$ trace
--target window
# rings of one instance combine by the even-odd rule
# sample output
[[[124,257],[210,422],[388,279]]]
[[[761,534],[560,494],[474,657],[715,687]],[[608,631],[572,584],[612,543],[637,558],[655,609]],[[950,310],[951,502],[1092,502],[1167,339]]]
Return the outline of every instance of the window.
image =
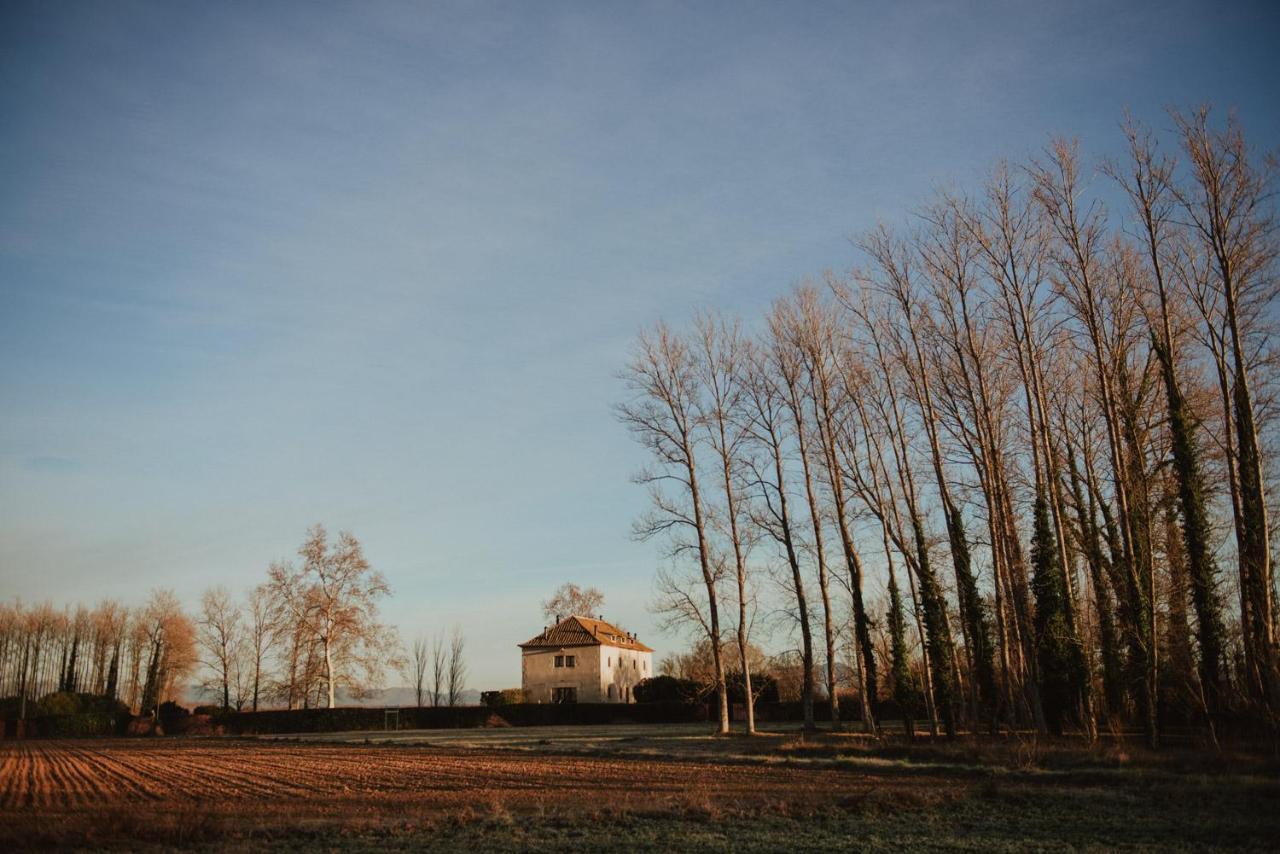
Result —
[[[554,667],[559,668],[564,666],[564,655],[556,655],[554,661]]]
[[[636,660],[633,659],[632,664],[633,662],[633,670],[637,670],[638,669]]]
[[[607,695],[609,700],[613,700],[615,697],[615,686],[611,684],[607,686]]]
[[[565,657],[565,667],[572,668],[576,666],[575,661],[575,656],[571,655]]]
[[[612,662],[611,657],[607,657],[607,666],[610,667],[612,666]]]

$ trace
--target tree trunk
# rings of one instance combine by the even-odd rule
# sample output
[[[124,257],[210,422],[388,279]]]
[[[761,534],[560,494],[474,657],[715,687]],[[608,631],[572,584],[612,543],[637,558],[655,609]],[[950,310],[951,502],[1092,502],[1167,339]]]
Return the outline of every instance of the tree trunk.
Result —
[[[332,654],[329,637],[326,635],[322,640],[324,648],[325,671],[327,687],[327,696],[328,708],[332,709],[336,707],[334,674]]]

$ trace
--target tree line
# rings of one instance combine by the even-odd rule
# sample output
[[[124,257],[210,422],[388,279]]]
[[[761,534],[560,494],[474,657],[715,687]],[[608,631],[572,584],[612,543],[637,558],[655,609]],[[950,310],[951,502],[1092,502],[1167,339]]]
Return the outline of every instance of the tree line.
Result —
[[[171,591],[157,590],[142,607],[128,608],[110,600],[92,609],[83,606],[58,610],[49,604],[26,606],[19,602],[0,604],[0,696],[17,700],[11,713],[24,718],[37,699],[56,692],[87,693],[116,700],[145,714],[153,713],[160,702],[174,695],[182,680],[192,672],[197,662],[195,626]]]
[[[293,708],[335,707],[339,690],[360,699],[380,688],[388,671],[406,667],[397,631],[379,621],[379,605],[391,592],[385,578],[368,564],[358,538],[344,531],[332,539],[323,526],[312,526],[298,552],[298,562],[277,561],[270,565],[265,580],[237,598],[221,585],[206,589],[195,612],[188,614],[172,591],[157,590],[143,607],[129,608],[112,601],[58,610],[51,605],[0,604],[0,696],[16,699],[15,713],[23,718],[35,700],[56,692],[86,693],[121,702],[140,715],[152,714],[164,700],[181,699],[194,676],[201,693],[225,710],[257,710],[262,706]],[[447,640],[442,633],[429,657],[424,639],[413,645],[419,705],[423,704],[427,657],[434,658],[434,704],[456,704],[466,683],[463,635],[456,628]]]
[[[833,722],[848,714],[838,701],[847,686],[862,726],[874,733],[886,701],[935,732],[1020,727],[1055,733],[1138,726],[1155,746],[1165,725],[1190,722],[1213,735],[1229,722],[1274,722],[1280,697],[1273,562],[1275,351],[1270,341],[1276,285],[1275,160],[1249,148],[1235,114],[1218,122],[1203,108],[1172,113],[1171,140],[1128,118],[1123,125],[1126,155],[1089,165],[1065,138],[1021,164],[997,163],[973,191],[940,190],[899,227],[881,226],[856,238],[857,266],[793,288],[753,325],[703,312],[683,331],[661,323],[639,335],[622,376],[630,393],[617,415],[648,452],[649,463],[636,477],[653,498],[634,533],[666,543],[669,562],[657,577],[655,608],[672,625],[692,626],[711,651],[721,731],[729,730],[725,670],[740,673],[751,696],[751,634],[758,616],[779,618],[799,645],[805,724],[812,729],[815,692],[830,697]]]

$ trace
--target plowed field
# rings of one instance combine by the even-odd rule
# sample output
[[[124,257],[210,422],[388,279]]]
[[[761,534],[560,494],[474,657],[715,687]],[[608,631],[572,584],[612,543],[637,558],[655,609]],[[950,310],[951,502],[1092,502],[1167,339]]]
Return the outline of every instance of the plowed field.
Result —
[[[197,739],[0,742],[0,851],[45,848],[252,848],[278,846],[299,850],[465,849],[469,850],[722,851],[853,848],[892,851],[914,848],[988,850],[1039,848],[1258,850],[1272,847],[1280,835],[1279,790],[1272,761],[1253,760],[1245,771],[1216,758],[1203,771],[1156,764],[1130,768],[1100,761],[1074,770],[995,767],[957,750],[910,762],[835,740],[815,747],[776,742],[695,741],[700,754],[678,753],[677,740],[629,736],[609,752],[574,752],[541,739],[523,750],[420,745]]]
[[[519,821],[523,817],[590,823],[639,815],[726,817],[757,813],[784,814],[858,802],[872,788],[867,776],[837,769],[796,770],[780,765],[676,759],[570,755],[422,747],[174,739],[170,740],[40,741],[0,744],[0,847],[99,845],[140,840],[169,845],[217,839],[278,839],[281,834],[367,834],[437,826]]]
[[[176,741],[34,742],[4,745],[0,753],[0,808],[4,812],[160,803],[191,803],[238,807],[247,804],[358,800],[367,805],[378,801],[444,809],[489,803],[498,796],[506,807],[561,806],[584,803],[596,808],[612,805],[640,806],[687,802],[691,795],[746,808],[784,798],[808,803],[831,802],[855,795],[868,784],[862,776],[835,770],[813,770],[799,775],[783,767],[737,765],[700,761],[643,761],[627,758],[536,755],[479,751],[447,752],[432,748],[298,745],[263,742]]]

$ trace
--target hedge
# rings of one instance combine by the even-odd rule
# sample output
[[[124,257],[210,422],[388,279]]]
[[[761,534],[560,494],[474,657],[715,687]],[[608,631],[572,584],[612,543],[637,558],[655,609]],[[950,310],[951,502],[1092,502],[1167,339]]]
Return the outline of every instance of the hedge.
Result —
[[[23,737],[52,737],[56,738],[79,737],[98,737],[119,735],[124,733],[131,718],[127,713],[123,715],[89,712],[75,714],[41,715],[26,721]],[[7,737],[16,736],[16,722],[6,722],[5,732]]]
[[[626,723],[673,723],[705,721],[707,717],[705,706],[676,703],[651,703],[647,704],[512,704],[494,708],[482,706],[438,707],[404,707],[397,709],[400,729],[478,728],[489,725],[532,726],[567,725],[596,725]],[[214,722],[230,734],[269,734],[377,730],[385,729],[385,708],[346,707],[333,709],[270,710],[254,712],[233,712],[214,716]]]

